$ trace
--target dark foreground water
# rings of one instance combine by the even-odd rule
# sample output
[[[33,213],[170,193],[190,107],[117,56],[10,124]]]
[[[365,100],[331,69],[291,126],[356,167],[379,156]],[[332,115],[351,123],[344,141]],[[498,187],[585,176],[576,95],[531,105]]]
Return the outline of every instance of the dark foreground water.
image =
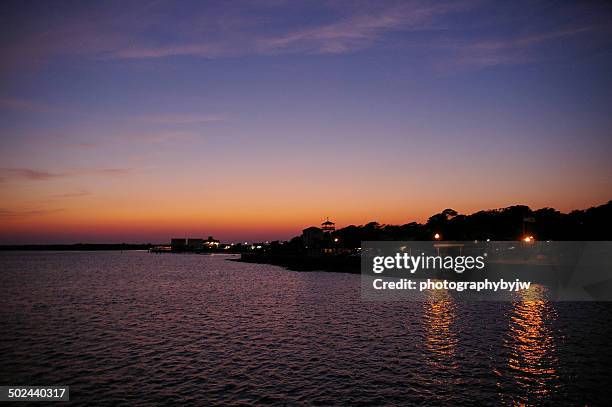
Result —
[[[154,255],[142,252],[36,252],[0,253],[0,286],[2,290],[0,312],[0,385],[70,385],[71,404],[118,404],[133,405],[169,402],[198,405],[278,403],[285,404],[508,405],[512,404],[609,405],[612,352],[612,308],[609,304],[530,301],[513,303],[458,303],[443,294],[427,303],[409,302],[374,303],[360,301],[359,276],[331,273],[298,273],[271,266],[227,261],[225,256],[177,255]]]

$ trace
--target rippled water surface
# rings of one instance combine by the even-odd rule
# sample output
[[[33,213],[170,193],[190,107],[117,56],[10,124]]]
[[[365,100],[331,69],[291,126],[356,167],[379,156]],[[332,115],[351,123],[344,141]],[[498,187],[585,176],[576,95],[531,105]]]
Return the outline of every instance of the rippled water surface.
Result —
[[[612,305],[593,303],[550,303],[536,299],[513,303],[459,302],[442,292],[428,302],[361,302],[359,276],[333,273],[287,271],[278,267],[229,261],[227,256],[181,255],[155,255],[144,252],[0,252],[1,321],[0,348],[0,385],[69,385],[72,404],[148,404],[169,401],[199,405],[276,403],[283,404],[408,404],[445,405],[467,404],[510,405],[518,404],[609,405],[612,352]]]

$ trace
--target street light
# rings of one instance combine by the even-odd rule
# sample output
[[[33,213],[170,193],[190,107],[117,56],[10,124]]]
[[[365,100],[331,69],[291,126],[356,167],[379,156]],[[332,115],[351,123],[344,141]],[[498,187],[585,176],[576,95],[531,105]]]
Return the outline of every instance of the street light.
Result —
[[[434,235],[434,239],[436,240],[440,240],[441,236],[439,233],[435,233]]]

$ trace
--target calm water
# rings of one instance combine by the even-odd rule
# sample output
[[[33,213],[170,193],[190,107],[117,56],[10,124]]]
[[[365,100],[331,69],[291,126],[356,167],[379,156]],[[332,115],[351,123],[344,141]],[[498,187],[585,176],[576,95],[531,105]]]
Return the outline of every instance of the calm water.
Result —
[[[330,273],[299,273],[272,266],[231,262],[226,256],[154,255],[142,252],[64,253],[60,252],[0,253],[1,320],[0,349],[0,384],[46,384],[69,385],[72,404],[147,404],[169,400],[200,405],[273,403],[294,404],[474,404],[505,405],[518,404],[609,405],[612,352],[612,306],[607,304],[530,301],[514,303],[457,303],[444,294],[426,303],[376,303],[360,301],[359,276]]]

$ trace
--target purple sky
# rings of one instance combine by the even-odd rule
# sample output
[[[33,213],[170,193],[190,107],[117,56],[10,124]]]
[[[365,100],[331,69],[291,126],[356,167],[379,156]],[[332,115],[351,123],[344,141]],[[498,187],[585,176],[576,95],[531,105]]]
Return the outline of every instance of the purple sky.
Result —
[[[284,239],[330,215],[340,226],[374,220],[387,224],[420,220],[447,207],[466,212],[521,203],[537,207],[550,206],[564,210],[600,204],[612,199],[612,10],[610,2],[349,1],[161,2],[4,1],[0,7],[0,81],[0,243],[99,241],[165,241],[172,235],[218,236],[226,240]]]

